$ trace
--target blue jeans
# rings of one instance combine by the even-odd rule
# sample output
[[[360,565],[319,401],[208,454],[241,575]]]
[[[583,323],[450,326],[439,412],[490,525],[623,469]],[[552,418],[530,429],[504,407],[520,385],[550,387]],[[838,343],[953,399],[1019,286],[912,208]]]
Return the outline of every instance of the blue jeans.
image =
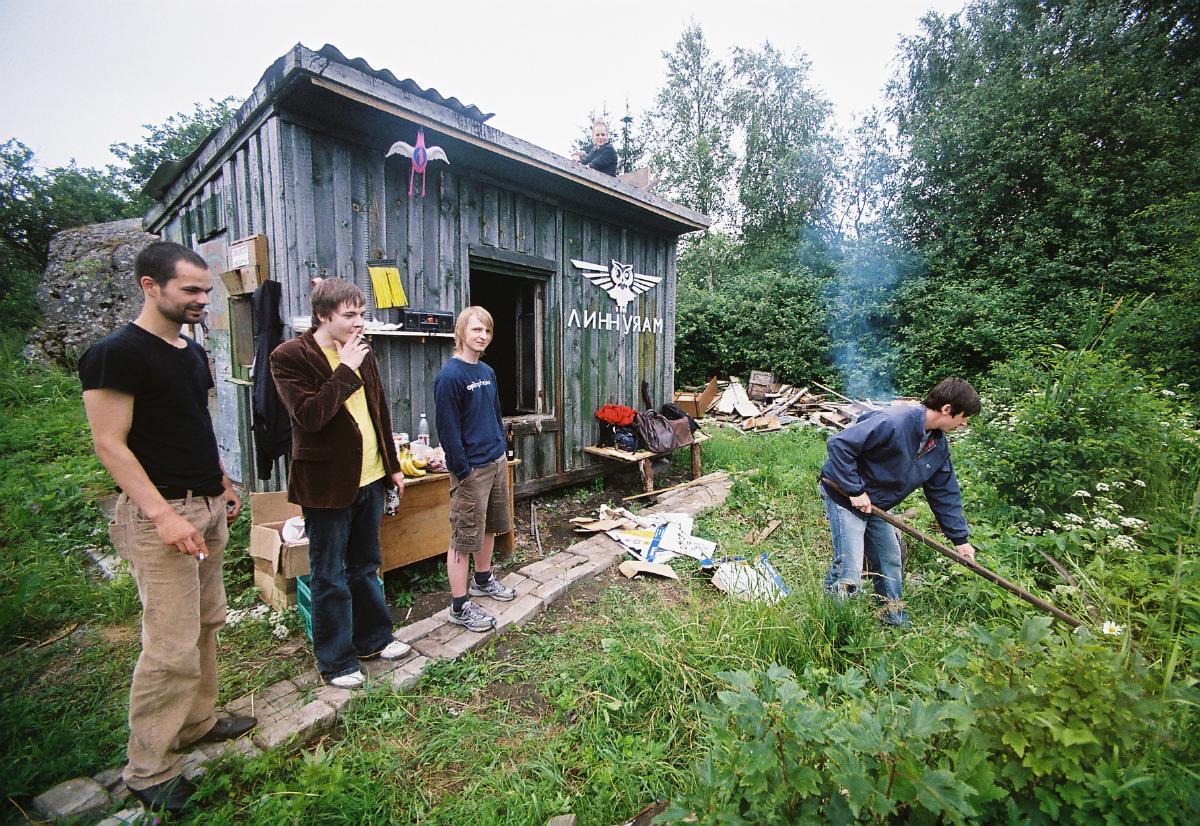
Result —
[[[384,478],[360,488],[353,504],[342,509],[303,508],[309,545],[313,643],[320,674],[327,680],[359,670],[358,657],[376,654],[393,640],[391,614],[376,579],[381,560],[379,532],[386,490],[390,482]]]
[[[820,489],[831,531],[834,557],[824,582],[825,590],[841,599],[860,589],[865,555],[873,580],[875,596],[884,604],[883,620],[889,624],[902,625],[907,624],[907,616],[902,601],[902,570],[900,545],[894,528],[878,517],[866,517],[841,505],[831,497],[822,485]]]

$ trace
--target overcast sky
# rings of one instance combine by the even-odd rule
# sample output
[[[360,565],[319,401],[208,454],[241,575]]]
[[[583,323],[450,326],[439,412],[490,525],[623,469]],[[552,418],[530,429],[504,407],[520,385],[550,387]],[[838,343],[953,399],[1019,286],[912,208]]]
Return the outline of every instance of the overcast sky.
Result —
[[[0,142],[14,136],[35,151],[40,167],[54,167],[75,158],[82,166],[101,166],[113,160],[108,145],[141,140],[145,123],[157,123],[199,101],[233,95],[244,99],[269,64],[299,41],[314,50],[329,42],[351,58],[358,58],[495,114],[489,125],[564,155],[583,127],[588,111],[605,105],[619,118],[627,98],[635,116],[649,107],[664,78],[663,51],[671,50],[690,17],[699,22],[714,53],[725,57],[732,46],[756,47],[768,39],[786,54],[798,49],[812,61],[812,82],[832,100],[841,124],[878,102],[894,64],[899,37],[916,32],[924,12],[958,12],[965,0],[688,0],[619,0],[574,4],[539,0],[408,2],[290,0],[0,0]]]

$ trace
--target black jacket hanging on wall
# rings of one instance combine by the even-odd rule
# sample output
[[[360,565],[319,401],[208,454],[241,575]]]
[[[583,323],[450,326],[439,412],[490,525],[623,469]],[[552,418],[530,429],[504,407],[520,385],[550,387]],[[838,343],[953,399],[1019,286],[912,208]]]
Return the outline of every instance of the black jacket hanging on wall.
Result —
[[[289,452],[291,441],[291,428],[288,414],[279,397],[271,373],[269,354],[282,342],[283,324],[280,317],[281,285],[276,281],[266,281],[251,295],[256,346],[252,392],[253,424],[257,471],[260,479],[270,479],[275,459]]]

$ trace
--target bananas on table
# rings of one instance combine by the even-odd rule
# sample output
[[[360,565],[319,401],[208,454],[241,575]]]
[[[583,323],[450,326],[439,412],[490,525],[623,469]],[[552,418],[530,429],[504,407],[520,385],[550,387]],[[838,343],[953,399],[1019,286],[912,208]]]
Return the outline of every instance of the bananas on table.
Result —
[[[429,472],[425,469],[428,463],[426,459],[416,459],[409,450],[405,450],[399,454],[400,467],[405,476],[409,478],[417,478],[425,476]]]

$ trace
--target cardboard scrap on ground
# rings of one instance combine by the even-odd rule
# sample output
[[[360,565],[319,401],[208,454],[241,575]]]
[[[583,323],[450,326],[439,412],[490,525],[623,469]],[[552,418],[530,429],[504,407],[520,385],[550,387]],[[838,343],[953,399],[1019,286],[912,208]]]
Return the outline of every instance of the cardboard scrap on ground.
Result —
[[[678,580],[678,576],[671,567],[663,563],[626,560],[618,566],[619,571],[629,579],[639,574],[653,574],[661,577]]]
[[[778,572],[769,561],[765,551],[757,559],[749,560],[743,557],[724,558],[716,562],[712,581],[714,586],[736,598],[773,604],[790,594],[790,590]]]
[[[618,519],[574,519],[570,520],[575,524],[574,532],[591,534],[629,527],[630,528],[635,527],[634,524],[626,520]]]

